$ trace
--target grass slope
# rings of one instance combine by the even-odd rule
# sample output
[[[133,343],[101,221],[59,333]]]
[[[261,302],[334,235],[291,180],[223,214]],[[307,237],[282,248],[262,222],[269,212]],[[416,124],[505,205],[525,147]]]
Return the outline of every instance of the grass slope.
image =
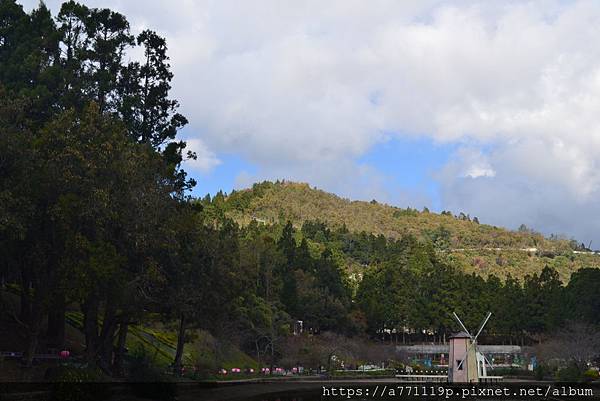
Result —
[[[215,356],[215,340],[208,332],[199,330],[195,331],[190,330],[191,341],[185,343],[183,358],[184,365],[209,365],[214,372],[219,368],[229,369],[233,367],[256,367],[256,362],[249,356],[234,346],[227,344],[219,350],[219,356]],[[141,326],[132,324],[129,328],[126,345],[129,352],[138,352],[141,348],[156,366],[165,368],[172,364],[175,356],[177,340],[175,332],[158,323]],[[80,331],[83,327],[83,313],[75,311],[68,311],[66,317],[67,323]]]

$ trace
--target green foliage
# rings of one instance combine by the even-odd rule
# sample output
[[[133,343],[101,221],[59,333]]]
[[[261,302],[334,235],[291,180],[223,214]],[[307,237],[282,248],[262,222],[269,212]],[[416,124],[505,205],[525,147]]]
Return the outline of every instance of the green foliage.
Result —
[[[534,376],[535,380],[539,381],[543,380],[549,375],[550,371],[550,370],[547,366],[543,364],[538,364],[534,369]]]
[[[67,365],[49,369],[45,378],[50,381],[55,382],[85,383],[103,381],[103,376],[99,370],[91,368],[83,368]]]
[[[175,398],[176,394],[176,387],[174,382],[159,369],[152,364],[152,359],[144,347],[140,345],[132,354],[130,358],[130,374],[128,378],[129,381],[138,384],[133,386],[134,394],[139,397],[163,400],[170,400]]]
[[[583,374],[583,379],[586,381],[594,381],[600,379],[600,375],[598,370],[596,369],[587,369]]]
[[[568,366],[558,369],[556,373],[556,381],[561,382],[577,382],[581,381],[583,373],[576,364],[569,364]]]
[[[107,386],[93,384],[97,382],[104,381],[104,377],[99,370],[88,368],[82,368],[66,365],[49,369],[46,373],[45,380],[49,381],[54,383],[51,393],[51,400],[72,401],[93,401],[105,399],[109,396]],[[89,390],[93,387],[94,391]]]
[[[64,3],[55,19],[43,2],[28,14],[13,0],[0,1],[0,190],[0,249],[3,255],[2,276],[21,296],[19,319],[27,331],[26,364],[31,365],[44,324],[53,332],[67,321],[85,333],[85,362],[120,376],[129,371],[132,382],[163,382],[167,378],[155,367],[172,359],[176,371],[192,357],[184,349],[198,329],[210,331],[214,339],[207,369],[227,363],[228,349],[237,347],[271,365],[283,357],[283,343],[299,320],[312,335],[327,331],[327,341],[317,341],[330,364],[332,352],[345,338],[338,334],[383,336],[394,334],[444,335],[454,328],[449,313],[459,311],[469,326],[474,326],[488,309],[500,318],[489,326],[493,333],[507,336],[538,335],[562,325],[570,307],[582,321],[598,325],[600,270],[584,269],[574,273],[566,288],[560,285],[582,266],[599,266],[596,255],[571,253],[578,245],[561,238],[547,239],[524,226],[514,232],[483,224],[462,212],[458,215],[392,207],[378,202],[352,202],[301,184],[282,182],[256,184],[250,189],[192,201],[186,191],[194,184],[180,167],[186,156],[184,142],[175,140],[178,130],[188,123],[169,94],[172,77],[165,40],[149,29],[133,37],[126,17],[108,9],[93,8],[71,1]],[[53,376],[56,381],[93,380],[86,372],[64,369]],[[172,398],[172,386],[145,386],[143,395]],[[144,52],[142,62],[125,63],[125,54],[137,45]],[[170,334],[144,326],[145,321],[161,318]],[[76,305],[81,311],[65,311],[67,305]],[[124,355],[127,348],[134,349],[128,361]]]
[[[580,319],[597,325],[600,324],[600,301],[597,296],[600,285],[600,270],[586,268],[578,271],[573,274],[567,286],[567,300],[571,318]]]
[[[65,2],[55,19],[43,2],[28,14],[12,0],[0,3],[0,57],[0,155],[3,180],[0,186],[0,246],[9,256],[7,278],[31,290],[23,294],[21,317],[30,334],[24,362],[31,365],[41,325],[49,311],[49,331],[60,333],[65,305],[74,302],[82,307],[88,362],[110,368],[114,344],[109,339],[128,325],[133,316],[140,316],[145,305],[140,294],[148,292],[162,281],[160,263],[169,247],[169,218],[176,206],[186,198],[185,191],[194,184],[181,168],[185,143],[174,141],[178,129],[188,121],[176,111],[179,104],[168,97],[172,78],[164,39],[150,31],[141,32],[135,43],[126,17],[109,9],[91,8],[73,1]],[[136,45],[144,49],[145,62],[125,65],[124,54]],[[124,336],[118,349],[123,349]]]
[[[301,227],[300,233],[307,239],[333,249],[339,249],[354,262],[361,264],[372,264],[377,262],[379,251],[373,248],[374,242],[368,245],[365,239],[372,235],[376,239],[379,235],[388,240],[397,240],[409,234],[422,241],[431,241],[436,250],[445,261],[469,273],[474,272],[485,277],[492,274],[504,279],[509,275],[520,280],[524,279],[525,275],[539,274],[546,264],[556,268],[563,282],[568,281],[570,274],[583,267],[600,267],[600,256],[589,254],[574,254],[572,241],[556,237],[549,239],[527,228],[516,231],[511,231],[483,224],[477,219],[463,213],[456,218],[448,210],[439,214],[428,211],[421,212],[412,208],[402,209],[379,203],[350,201],[313,188],[306,184],[266,181],[246,190],[236,191],[219,202],[213,202],[209,207],[218,209],[242,225],[248,224],[254,220],[267,223],[291,221],[293,227]],[[563,258],[559,259],[560,255],[567,255],[571,260]]]

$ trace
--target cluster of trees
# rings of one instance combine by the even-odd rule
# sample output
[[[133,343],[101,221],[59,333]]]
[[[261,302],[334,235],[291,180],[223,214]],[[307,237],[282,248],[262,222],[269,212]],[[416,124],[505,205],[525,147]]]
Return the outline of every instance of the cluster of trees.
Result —
[[[362,277],[353,282],[340,277],[339,282],[352,289],[354,302],[340,304],[338,309],[325,308],[323,312],[335,310],[335,315],[347,315],[349,320],[323,326],[343,334],[364,333],[376,340],[399,342],[404,341],[441,341],[449,334],[459,329],[451,315],[456,310],[469,327],[476,328],[488,310],[494,315],[486,330],[489,341],[510,343],[537,342],[564,328],[572,321],[594,326],[600,323],[596,316],[600,311],[600,305],[593,294],[600,289],[600,270],[591,268],[580,269],[571,276],[569,283],[563,283],[555,269],[547,266],[537,273],[515,278],[509,274],[504,277],[490,275],[486,278],[475,274],[467,274],[457,267],[449,264],[441,257],[438,251],[448,246],[449,231],[443,226],[432,231],[424,241],[408,235],[397,240],[363,232],[350,232],[345,225],[330,227],[320,220],[306,220],[295,233],[290,223],[258,224],[255,220],[252,224],[270,233],[276,238],[280,235],[290,244],[298,244],[296,255],[307,253],[306,249],[331,256],[341,268],[359,262]],[[241,208],[246,207],[251,196],[249,192],[236,193],[232,204],[222,193],[212,200],[205,198],[204,203],[224,214],[233,204]],[[301,303],[301,308],[287,301],[284,293],[283,305],[287,313],[294,319],[304,319],[310,296]],[[301,270],[306,261],[291,258]],[[321,294],[308,292],[315,299],[322,299]],[[255,190],[264,190],[260,184],[255,186]]]
[[[174,224],[190,208],[186,192],[194,183],[179,166],[185,157],[185,142],[174,141],[177,131],[188,122],[177,111],[178,103],[169,97],[171,75],[164,39],[148,29],[134,37],[124,16],[111,10],[90,8],[72,1],[63,4],[55,18],[43,3],[28,14],[14,0],[2,0],[0,4],[0,214],[0,242],[3,282],[14,283],[20,288],[21,310],[15,318],[26,330],[28,337],[24,360],[30,366],[42,333],[50,345],[60,345],[64,339],[65,306],[76,303],[83,313],[87,359],[118,370],[128,326],[145,308],[145,296],[156,292],[166,268],[162,261],[170,258],[177,249],[170,239]],[[126,51],[136,46],[141,48],[144,56],[142,62],[125,62]],[[114,341],[118,331],[118,346]]]
[[[306,184],[284,181],[266,182],[254,184],[251,189],[231,192],[226,198],[222,193],[226,213],[240,221],[246,221],[252,216],[272,223],[288,220],[299,226],[308,220],[320,220],[337,227],[345,224],[350,231],[382,234],[389,238],[397,238],[410,234],[422,240],[427,240],[431,233],[443,225],[448,232],[448,242],[451,248],[491,248],[518,249],[534,247],[554,252],[556,254],[570,252],[575,249],[574,242],[558,237],[546,238],[541,234],[530,230],[524,231],[513,231],[480,223],[478,218],[462,213],[454,214],[449,211],[434,214],[425,208],[421,211],[409,207],[405,209],[379,203],[356,201],[351,201],[317,189]]]
[[[247,348],[275,354],[277,341],[290,332],[291,317],[305,321],[305,327],[317,331],[349,326],[347,313],[351,295],[336,260],[329,251],[311,253],[306,242],[296,244],[291,223],[276,234],[252,224],[243,230],[205,203],[191,199],[185,192],[195,184],[181,168],[185,155],[185,142],[175,140],[177,131],[188,122],[177,110],[177,102],[169,97],[171,75],[165,40],[149,29],[134,37],[124,16],[108,9],[95,9],[69,0],[54,18],[43,3],[28,14],[13,0],[0,1],[0,247],[2,254],[1,281],[16,288],[20,297],[20,311],[13,316],[27,334],[23,363],[31,366],[35,353],[46,347],[60,347],[64,342],[66,308],[77,308],[82,312],[87,361],[113,373],[121,373],[129,324],[141,324],[150,317],[177,323],[178,343],[174,364],[180,366],[187,329],[199,327],[211,330],[215,335],[229,336]],[[143,61],[125,62],[125,55],[133,46],[142,48]],[[219,204],[219,196],[207,203]]]
[[[453,310],[459,313],[469,327],[476,328],[487,311],[491,311],[494,315],[485,332],[500,342],[527,342],[538,341],[567,325],[570,320],[594,326],[599,324],[600,303],[593,293],[600,291],[600,270],[592,268],[581,269],[572,274],[568,283],[563,283],[554,267],[546,266],[541,271],[517,279],[509,274],[504,277],[490,275],[486,278],[475,274],[467,274],[457,267],[445,262],[437,251],[447,247],[449,232],[443,226],[432,232],[426,241],[419,240],[409,235],[397,240],[371,234],[350,232],[343,226],[333,230],[320,221],[306,221],[300,231],[303,237],[349,259],[358,261],[365,266],[362,280],[356,284],[355,300],[360,313],[367,324],[367,333],[374,338],[396,341],[442,340],[445,336],[458,329],[452,317]]]
[[[468,275],[440,262],[428,246],[407,240],[403,245],[406,251],[394,258],[368,270],[359,286],[357,299],[366,317],[370,333],[377,333],[394,341],[420,340],[441,341],[445,336],[458,329],[450,314],[455,311],[463,318],[467,326],[476,329],[487,311],[491,311],[494,317],[486,328],[486,335],[496,343],[532,342],[540,341],[563,327],[571,320],[593,325],[600,323],[597,317],[600,305],[592,294],[600,288],[600,269],[582,269],[574,273],[566,287],[559,279],[557,272],[548,266],[541,273],[526,276],[522,283],[509,276],[503,281],[492,275],[485,279],[474,274]]]

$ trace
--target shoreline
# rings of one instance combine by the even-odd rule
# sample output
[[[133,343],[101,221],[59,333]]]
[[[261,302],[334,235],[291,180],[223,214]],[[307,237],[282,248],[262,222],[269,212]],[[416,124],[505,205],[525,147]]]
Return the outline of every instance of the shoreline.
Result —
[[[191,381],[152,383],[125,383],[121,382],[91,383],[12,383],[0,382],[1,400],[20,401],[28,400],[32,401],[48,399],[54,391],[63,391],[98,395],[98,398],[85,398],[97,401],[102,399],[113,401],[160,399],[168,399],[167,394],[175,395],[177,401],[251,401],[294,398],[298,396],[305,399],[321,399],[323,388],[374,388],[381,385],[390,388],[408,387],[419,388],[430,388],[451,387],[457,388],[474,387],[474,384],[463,383],[459,384],[428,382],[402,382],[395,378],[364,378],[356,379],[348,378],[330,379],[319,377],[309,377],[305,378],[269,378],[197,382]],[[560,387],[562,383],[510,379],[502,382],[484,386],[489,387],[551,386]],[[577,384],[598,388],[600,383],[579,383]]]

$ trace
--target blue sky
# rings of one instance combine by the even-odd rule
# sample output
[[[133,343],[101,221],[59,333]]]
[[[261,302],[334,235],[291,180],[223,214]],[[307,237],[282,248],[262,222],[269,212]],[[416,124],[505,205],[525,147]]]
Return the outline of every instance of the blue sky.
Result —
[[[428,206],[431,210],[442,211],[442,205],[439,183],[434,178],[435,172],[442,168],[448,162],[456,148],[457,144],[437,144],[427,138],[408,138],[392,139],[374,147],[365,155],[359,159],[359,163],[365,163],[372,166],[382,173],[389,177],[389,186],[396,187],[412,193],[422,193],[427,196],[430,203],[426,205],[409,204],[401,206],[410,206],[420,209],[424,206]]]
[[[455,144],[435,144],[432,140],[424,138],[398,138],[389,140],[375,146],[363,156],[357,159],[357,163],[370,166],[385,178],[386,185],[406,192],[423,194],[426,203],[420,204],[411,204],[409,200],[396,198],[387,199],[391,202],[420,209],[425,206],[433,210],[442,211],[439,183],[434,179],[434,173],[446,164],[457,147]],[[208,173],[201,173],[191,169],[190,174],[199,182],[193,192],[194,196],[203,196],[208,193],[213,195],[220,190],[230,193],[232,189],[239,189],[238,176],[242,175],[257,175],[258,167],[246,161],[236,154],[220,154],[216,156],[222,162]]]
[[[112,8],[128,16],[133,34],[150,27],[166,38],[174,76],[172,93],[190,122],[183,134],[199,157],[185,167],[199,182],[196,194],[244,187],[268,178],[301,181],[348,198],[381,201],[397,205],[463,211],[487,223],[514,229],[523,223],[546,234],[554,233],[600,244],[600,46],[600,2],[592,0],[505,1],[501,0],[373,0],[368,2],[341,0],[309,0],[282,2],[277,0],[209,1],[88,0],[88,6]],[[57,12],[60,0],[46,0],[49,7]],[[27,9],[36,5],[38,0],[24,0]]]
[[[198,183],[193,192],[194,196],[202,197],[207,194],[215,195],[218,191],[223,191],[229,193],[237,187],[236,180],[239,175],[244,173],[255,174],[257,170],[255,166],[243,160],[240,156],[233,154],[218,154],[221,164],[210,171],[206,173],[200,173],[190,170],[190,176],[194,177]]]

